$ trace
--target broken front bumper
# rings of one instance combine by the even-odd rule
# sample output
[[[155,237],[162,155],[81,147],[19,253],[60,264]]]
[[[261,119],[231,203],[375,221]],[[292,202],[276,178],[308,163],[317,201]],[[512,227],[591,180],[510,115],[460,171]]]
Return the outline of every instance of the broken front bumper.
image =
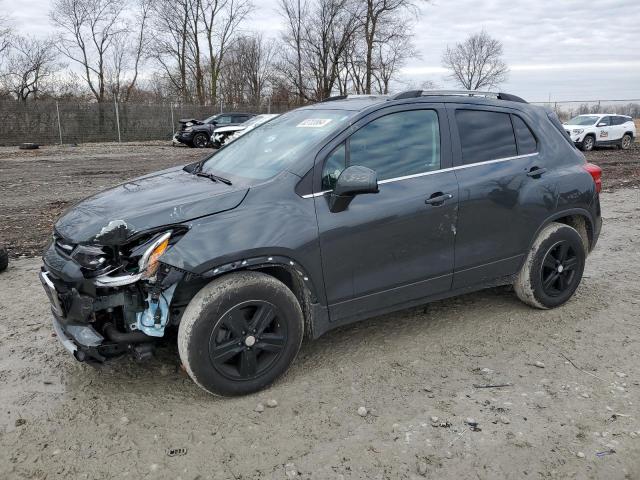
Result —
[[[137,275],[105,276],[93,278],[85,278],[75,262],[59,253],[52,245],[44,254],[44,266],[39,276],[51,306],[54,330],[64,347],[80,361],[89,360],[104,361],[108,358],[128,352],[139,358],[150,356],[156,339],[163,336],[169,315],[169,303],[180,275],[164,275],[163,279],[171,281],[167,286],[159,282],[154,285],[143,284]]]

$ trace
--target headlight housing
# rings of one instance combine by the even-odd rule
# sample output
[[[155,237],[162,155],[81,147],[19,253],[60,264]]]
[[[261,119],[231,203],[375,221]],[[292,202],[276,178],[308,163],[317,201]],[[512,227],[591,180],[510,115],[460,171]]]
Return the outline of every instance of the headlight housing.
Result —
[[[573,129],[573,134],[580,134],[584,132],[584,129]]]
[[[188,127],[184,129],[185,134],[186,133],[189,133],[193,131],[193,127]]]
[[[142,274],[142,278],[150,278],[154,277],[159,266],[159,259],[169,247],[169,240],[173,231],[168,231],[154,239],[146,249],[138,262],[139,272]]]

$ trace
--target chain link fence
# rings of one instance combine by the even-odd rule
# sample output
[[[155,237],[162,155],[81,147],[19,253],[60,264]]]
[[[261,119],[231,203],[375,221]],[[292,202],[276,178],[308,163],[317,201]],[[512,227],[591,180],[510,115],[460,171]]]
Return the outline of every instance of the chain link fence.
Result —
[[[203,119],[221,112],[282,113],[298,106],[290,103],[273,103],[267,99],[258,105],[222,103],[212,106],[173,104],[89,103],[45,101],[25,102],[5,101],[0,103],[0,146],[9,146],[27,142],[42,144],[70,144],[94,142],[119,142],[162,140],[169,140],[179,126],[178,120],[185,118]],[[563,122],[578,114],[593,113],[614,113],[632,116],[640,129],[640,99],[622,100],[593,100],[589,101],[575,100],[556,102],[542,102],[534,103],[554,110]]]
[[[529,102],[536,105],[540,105],[551,109],[555,111],[561,121],[565,121],[577,115],[585,114],[606,113],[625,115],[631,116],[636,122],[640,121],[640,99],[624,99],[620,100],[574,100],[551,102]]]
[[[88,103],[47,101],[23,102],[8,101],[0,102],[0,146],[10,146],[28,142],[42,144],[72,144],[92,142],[120,142],[162,140],[169,140],[179,127],[178,119],[204,119],[221,112],[282,113],[296,106],[286,103],[271,103],[268,99],[258,105],[246,104],[229,104],[221,103],[215,106],[188,105],[174,104]]]

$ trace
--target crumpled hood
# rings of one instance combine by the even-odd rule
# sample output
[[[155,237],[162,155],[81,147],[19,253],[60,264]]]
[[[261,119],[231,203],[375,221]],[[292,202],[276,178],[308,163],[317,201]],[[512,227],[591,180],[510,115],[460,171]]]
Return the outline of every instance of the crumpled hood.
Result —
[[[137,178],[84,200],[67,211],[55,224],[55,230],[67,240],[74,243],[91,243],[103,245],[117,245],[139,232],[167,225],[174,224],[232,209],[238,206],[246,196],[249,188],[230,186],[185,172],[180,166]]]

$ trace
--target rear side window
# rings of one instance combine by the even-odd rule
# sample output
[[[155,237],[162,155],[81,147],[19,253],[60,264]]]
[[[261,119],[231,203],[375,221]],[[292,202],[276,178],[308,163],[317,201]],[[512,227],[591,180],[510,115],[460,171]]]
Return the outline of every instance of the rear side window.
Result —
[[[517,155],[516,141],[509,114],[505,113],[476,110],[456,110],[455,115],[461,143],[463,164],[468,164],[510,157]]]
[[[519,117],[513,114],[512,118],[514,130],[516,135],[518,150],[518,154],[521,155],[533,153],[537,151],[537,143],[535,137],[525,122]]]

